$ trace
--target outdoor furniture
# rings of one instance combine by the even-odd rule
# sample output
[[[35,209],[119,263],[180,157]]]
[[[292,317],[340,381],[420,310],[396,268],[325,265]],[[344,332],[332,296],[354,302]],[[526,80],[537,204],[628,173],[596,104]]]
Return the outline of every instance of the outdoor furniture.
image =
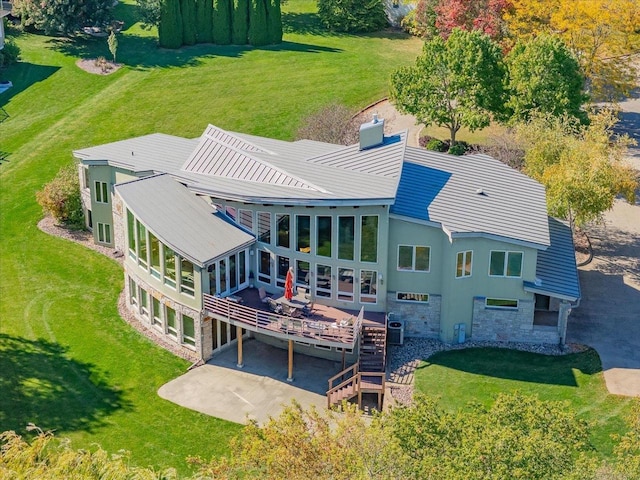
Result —
[[[292,306],[287,303],[281,303],[282,311],[283,314],[287,316],[294,317],[298,317],[301,315],[301,311],[297,308]]]
[[[280,304],[270,297],[267,297],[267,304],[269,308],[270,311],[274,313],[281,314],[282,312],[282,307]]]
[[[264,287],[260,287],[259,290],[259,295],[262,303],[267,303],[270,297],[268,296]]]
[[[310,301],[306,299],[301,298],[297,296],[289,300],[285,296],[281,296],[275,300],[278,304],[285,305],[285,304],[290,307],[302,310],[305,307],[309,305]]]
[[[244,303],[242,297],[234,295],[230,295],[226,297],[228,301],[238,304]]]

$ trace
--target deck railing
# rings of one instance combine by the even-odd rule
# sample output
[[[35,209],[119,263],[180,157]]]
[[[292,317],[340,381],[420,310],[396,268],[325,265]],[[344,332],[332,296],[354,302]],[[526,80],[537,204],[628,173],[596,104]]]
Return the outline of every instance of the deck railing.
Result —
[[[224,298],[203,294],[203,301],[204,307],[211,315],[235,325],[239,325],[250,330],[273,336],[285,336],[295,340],[330,345],[340,344],[341,348],[353,348],[358,338],[365,309],[361,309],[352,325],[338,325],[328,321],[316,320],[312,318],[295,318],[249,307]]]

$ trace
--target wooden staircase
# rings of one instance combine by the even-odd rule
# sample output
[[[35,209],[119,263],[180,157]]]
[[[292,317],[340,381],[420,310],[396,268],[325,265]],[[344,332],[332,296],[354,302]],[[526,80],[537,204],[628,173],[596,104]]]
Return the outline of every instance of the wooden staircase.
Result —
[[[359,358],[358,362],[329,379],[329,388],[327,392],[328,408],[357,397],[358,397],[358,406],[362,409],[362,393],[376,393],[378,397],[378,409],[382,410],[382,401],[385,388],[386,344],[386,328],[379,326],[368,326],[362,325],[360,339]]]

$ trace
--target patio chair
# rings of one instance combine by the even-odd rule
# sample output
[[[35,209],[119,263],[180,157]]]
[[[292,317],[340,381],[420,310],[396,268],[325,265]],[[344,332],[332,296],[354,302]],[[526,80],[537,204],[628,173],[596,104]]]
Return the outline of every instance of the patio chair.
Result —
[[[274,313],[281,314],[283,310],[282,311],[282,306],[275,301],[275,300],[270,297],[267,297],[267,302],[266,302],[268,306],[270,311]]]
[[[260,299],[262,303],[268,303],[268,299],[270,299],[270,297],[268,296],[264,287],[260,287],[259,289],[259,293]]]
[[[285,315],[292,317],[300,317],[301,315],[301,311],[296,308],[283,303],[281,306],[282,308],[282,313]]]

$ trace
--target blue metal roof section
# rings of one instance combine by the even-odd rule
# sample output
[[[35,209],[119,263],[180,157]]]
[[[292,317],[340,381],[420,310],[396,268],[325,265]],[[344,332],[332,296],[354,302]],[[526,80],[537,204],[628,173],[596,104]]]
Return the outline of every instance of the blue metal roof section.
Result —
[[[537,293],[576,302],[581,296],[578,272],[575,260],[575,252],[572,234],[570,227],[555,218],[549,217],[549,228],[551,244],[545,251],[539,251],[537,257],[536,276],[538,280],[534,283],[525,281],[524,286],[526,291]]]
[[[390,212],[395,214],[427,221],[432,221],[429,212],[429,207],[446,184],[451,177],[451,173],[421,165],[413,163],[405,162],[402,168],[401,178],[398,186],[395,203],[391,207]]]

